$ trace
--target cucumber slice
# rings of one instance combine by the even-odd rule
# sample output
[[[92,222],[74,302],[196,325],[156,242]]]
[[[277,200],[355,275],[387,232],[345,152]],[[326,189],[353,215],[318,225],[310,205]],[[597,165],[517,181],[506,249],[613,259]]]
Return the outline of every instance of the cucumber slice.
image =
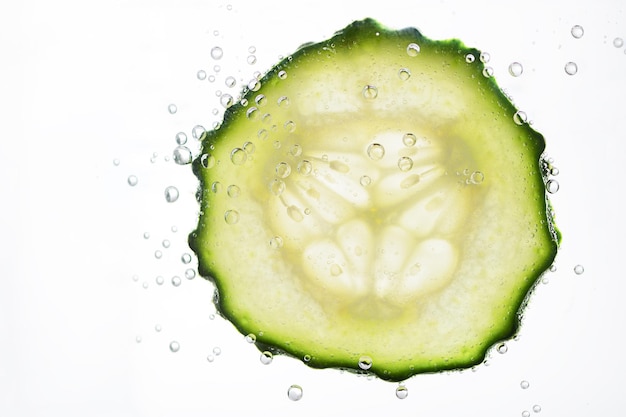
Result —
[[[199,260],[199,273],[215,282],[217,309],[244,334],[254,335],[258,348],[299,358],[312,367],[334,367],[375,374],[385,380],[399,381],[418,373],[464,368],[480,363],[491,345],[515,335],[529,291],[555,258],[559,237],[549,213],[541,157],[546,143],[527,123],[515,122],[516,109],[484,70],[478,50],[465,47],[459,40],[435,41],[423,37],[417,29],[389,30],[370,19],[353,23],[324,42],[301,47],[243,92],[243,101],[227,109],[222,126],[207,133],[202,142],[202,154],[192,164],[200,183],[198,196],[201,208],[198,226],[188,239]]]

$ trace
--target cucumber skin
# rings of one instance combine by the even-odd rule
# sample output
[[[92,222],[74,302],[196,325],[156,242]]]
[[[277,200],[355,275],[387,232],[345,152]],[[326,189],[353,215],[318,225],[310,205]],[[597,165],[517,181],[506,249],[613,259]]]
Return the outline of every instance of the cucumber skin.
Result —
[[[483,362],[489,350],[496,344],[514,337],[517,333],[522,322],[524,310],[541,276],[553,263],[562,237],[551,216],[551,203],[544,197],[543,201],[537,201],[552,239],[551,251],[536,265],[533,280],[529,280],[527,285],[520,288],[514,301],[506,301],[517,307],[500,328],[483,340],[478,350],[483,354],[459,355],[457,360],[427,363],[410,366],[403,365],[400,358],[396,367],[379,367],[375,364],[367,371],[359,369],[355,364],[354,358],[332,357],[319,358],[314,356],[304,364],[313,368],[337,368],[360,374],[372,374],[384,380],[395,382],[404,380],[416,374],[467,369]],[[480,50],[466,47],[460,40],[433,41],[425,37],[415,28],[406,28],[398,31],[387,29],[371,18],[351,24],[326,41],[304,45],[291,55],[282,60],[260,79],[261,85],[270,87],[278,82],[278,73],[298,64],[301,58],[318,51],[324,46],[332,44],[337,51],[349,49],[354,45],[374,45],[383,39],[394,38],[403,43],[414,42],[423,47],[436,47],[443,56],[464,58],[466,54],[480,55]],[[230,309],[229,296],[224,290],[223,285],[230,277],[222,276],[211,266],[213,255],[204,250],[201,236],[203,228],[207,227],[203,222],[204,208],[209,200],[210,184],[205,182],[201,161],[199,156],[192,163],[193,174],[200,180],[197,198],[202,207],[197,230],[189,234],[189,246],[198,256],[198,273],[213,283],[216,287],[214,300],[219,314],[230,322],[244,335],[251,333],[248,323],[250,318]],[[202,141],[203,153],[220,144],[220,134],[232,124],[236,124],[238,119],[246,117],[247,107],[238,102],[225,111],[223,122],[218,129],[205,132]],[[493,77],[485,78],[482,73],[484,65],[477,61],[472,68],[484,93],[491,95],[503,112],[511,114],[517,110],[497,85]],[[533,176],[534,186],[545,191],[545,174],[540,170],[545,144],[543,136],[526,124],[520,127],[527,138],[528,151],[536,157],[538,175]],[[306,350],[292,347],[284,342],[284,338],[277,336],[257,335],[255,345],[259,350],[290,356],[300,360],[307,354]],[[251,102],[256,93],[245,87],[241,97]],[[372,35],[379,32],[380,36]]]

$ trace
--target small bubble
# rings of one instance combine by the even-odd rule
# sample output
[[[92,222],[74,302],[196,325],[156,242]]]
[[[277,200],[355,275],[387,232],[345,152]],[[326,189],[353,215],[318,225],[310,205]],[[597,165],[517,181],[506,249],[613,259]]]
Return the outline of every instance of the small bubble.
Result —
[[[405,172],[411,170],[413,166],[413,160],[409,157],[400,157],[398,161],[398,167],[401,171]]]
[[[163,285],[164,281],[164,278],[161,276],[157,276],[155,280],[158,286],[159,285]]]
[[[530,412],[526,410],[525,410],[521,413],[522,417],[528,417],[530,416]]]
[[[271,183],[270,181],[269,187],[270,191],[276,196],[277,196],[281,195],[284,191],[286,187],[284,182],[283,181],[278,179],[274,179]]]
[[[208,79],[209,82],[214,82],[216,78],[214,75],[209,75],[207,79]]]
[[[178,145],[182,145],[186,144],[187,140],[187,135],[183,132],[178,132],[175,137],[176,142]]]
[[[180,344],[176,341],[171,341],[169,347],[170,351],[174,353],[178,352],[180,349]]]
[[[583,266],[579,264],[574,267],[574,272],[578,275],[580,275],[584,273],[584,268]]]
[[[168,106],[168,110],[170,114],[175,114],[177,111],[177,106],[174,104],[169,104]]]
[[[406,399],[408,396],[408,391],[407,387],[403,385],[399,385],[396,389],[396,397],[399,399]]]
[[[362,93],[363,97],[367,99],[375,99],[378,95],[378,88],[372,85],[367,85],[363,88]]]
[[[284,128],[285,130],[290,133],[294,132],[296,128],[296,123],[290,120],[286,122],[285,121]]]
[[[303,361],[306,362],[310,362],[311,358],[311,356],[307,354],[305,356],[304,354]]]
[[[234,100],[232,96],[228,94],[223,94],[220,98],[220,103],[224,108],[228,108],[232,106],[234,102]]]
[[[159,324],[156,324],[155,327],[155,331],[157,332],[161,332],[162,328],[163,327]]]
[[[265,95],[264,94],[260,94],[255,97],[255,103],[260,107],[261,107],[267,104],[267,99]]]
[[[523,389],[528,389],[530,385],[528,381],[524,380],[523,379],[520,383],[520,387]]]
[[[613,43],[614,47],[619,48],[620,48],[624,45],[624,41],[622,38],[618,37],[616,37],[613,41]]]
[[[292,145],[289,151],[289,152],[292,156],[296,157],[300,156],[302,152],[302,148],[300,145],[296,144],[295,144],[293,145]]]
[[[418,44],[414,43],[409,43],[411,44],[407,45],[406,51],[409,56],[414,57],[418,55],[420,51],[420,47]]]
[[[238,223],[239,219],[239,215],[238,211],[234,210],[227,210],[224,214],[224,218],[227,224],[228,224],[232,225]]]
[[[257,119],[259,115],[259,112],[257,108],[256,107],[252,107],[247,110],[246,115],[248,119],[253,120]]]
[[[584,35],[584,30],[582,26],[578,25],[574,25],[571,29],[571,33],[574,38],[579,39]]]
[[[528,119],[527,114],[523,111],[516,111],[513,116],[513,118],[514,122],[518,125],[522,125],[527,123]]]
[[[360,179],[360,184],[364,187],[366,187],[370,185],[372,181],[372,180],[369,176],[365,175],[362,175]]]
[[[276,237],[272,237],[269,242],[270,247],[274,249],[278,249],[282,248],[283,244],[283,239],[279,236],[274,236]]]
[[[206,131],[206,129],[201,125],[196,125],[192,130],[192,137],[195,139],[200,139]]]
[[[221,66],[219,65],[214,65],[213,69],[215,73],[219,73],[221,70]],[[217,94],[215,95],[219,95],[218,96],[222,93],[220,91],[220,94],[215,93]]]
[[[278,177],[283,178],[285,178],[289,176],[291,172],[291,167],[288,163],[284,162],[280,162],[275,168],[276,173]]]
[[[248,52],[252,54],[256,52],[256,48],[255,46],[251,46],[248,48]]]
[[[557,270],[557,266],[554,264],[552,264],[549,269],[551,272],[555,272]]]
[[[403,189],[407,189],[420,182],[421,178],[419,174],[413,174],[408,176],[401,181],[400,186]]]
[[[297,168],[298,171],[301,175],[306,176],[310,175],[313,169],[312,167],[312,163],[307,160],[303,160],[298,163]]]
[[[482,52],[480,55],[480,61],[483,63],[488,63],[490,60],[490,54],[487,52]]]
[[[186,279],[191,280],[195,278],[196,274],[195,270],[191,268],[190,268],[185,271],[185,275]]]
[[[273,360],[273,354],[269,351],[265,351],[261,353],[260,358],[260,362],[265,365],[269,365]]]
[[[537,413],[541,412],[542,409],[540,405],[536,404],[532,407],[533,412]]]
[[[169,248],[171,244],[169,240],[168,239],[164,239],[162,242],[162,246],[165,248]]]
[[[564,68],[566,73],[569,75],[574,75],[577,73],[578,69],[577,64],[573,62],[567,62]]]
[[[340,265],[336,264],[332,264],[330,268],[330,272],[332,276],[336,276],[335,277],[340,275],[344,272],[343,271]]]
[[[234,185],[229,185],[227,189],[227,195],[232,198],[237,198],[240,194],[240,188],[236,185],[232,184]]]
[[[215,318],[215,314],[209,314],[209,318],[210,320],[214,320]]]
[[[475,171],[471,174],[470,179],[470,181],[475,184],[479,184],[483,182],[484,180],[484,174],[480,171]]]
[[[213,59],[218,60],[222,58],[223,56],[223,50],[221,47],[217,46],[216,46],[211,49],[210,54]]]
[[[137,344],[138,343],[141,343],[142,341],[142,337],[140,336],[136,336],[135,340]]]
[[[554,167],[553,166],[550,170],[550,174],[553,176],[557,176],[560,172],[558,168]]]
[[[475,62],[475,56],[472,54],[468,54],[465,56],[465,60],[467,63],[471,63]]]
[[[216,181],[211,184],[211,189],[213,192],[214,193],[219,193],[222,189],[223,188],[221,183],[218,181]]]
[[[373,143],[368,146],[367,151],[368,156],[373,160],[379,160],[383,158],[385,153],[385,149],[382,145],[377,143]]]
[[[402,140],[404,145],[408,147],[414,146],[415,145],[417,141],[417,137],[412,133],[406,133],[405,135],[404,133]]]
[[[150,237],[150,233],[148,232],[144,232],[143,236],[145,240],[146,239],[149,239]]]
[[[411,73],[409,69],[405,68],[401,68],[398,72],[398,76],[401,80],[405,81],[409,79],[411,77]]]
[[[234,7],[230,4],[229,3],[226,7],[228,11],[231,11],[233,8]]]
[[[251,65],[255,64],[257,60],[257,59],[255,55],[249,55],[247,58],[247,63]]]
[[[207,154],[203,154],[200,159],[201,164],[205,169],[212,168],[215,164],[215,158],[211,155]]]
[[[278,72],[278,77],[283,80],[287,78],[287,72],[283,70],[282,70]]]
[[[298,385],[294,385],[296,384],[290,386],[287,392],[288,398],[293,401],[298,401],[302,398],[303,394],[303,392],[302,388]]]
[[[361,356],[359,359],[358,364],[359,368],[363,370],[369,370],[372,366],[373,363],[371,357],[367,356]]]
[[[508,345],[507,347],[506,343],[500,343],[497,347],[496,349],[498,353],[503,354],[505,354],[508,350]]]
[[[236,79],[232,76],[227,76],[225,80],[225,85],[230,88],[234,87],[236,84]]]
[[[181,278],[178,276],[173,276],[171,280],[172,285],[176,287],[180,286],[182,282]]]
[[[217,357],[218,356],[222,353],[221,348],[217,347],[214,347],[212,351],[213,351],[213,355],[214,353]]]
[[[215,359],[214,355],[210,354],[208,354],[206,360],[207,358],[207,361],[211,363],[211,361],[212,363]]]
[[[162,257],[162,252],[160,250],[156,250],[154,253],[155,258],[157,259],[161,259]]]
[[[251,142],[245,142],[243,146],[243,148],[247,155],[250,155],[254,153],[256,149],[256,146]]]
[[[192,256],[188,253],[183,253],[181,256],[181,260],[183,264],[187,264],[191,263],[192,259]]]
[[[130,186],[136,186],[138,182],[138,177],[134,175],[130,175],[129,177],[128,175],[127,181]]]
[[[258,79],[254,78],[248,83],[248,88],[252,91],[256,92],[257,90],[258,92],[261,87],[261,83]]]
[[[484,68],[482,72],[483,76],[487,78],[491,77],[494,75],[494,71],[492,67],[488,66]]]
[[[286,96],[282,96],[278,98],[277,103],[280,106],[288,106],[290,103],[290,101],[288,97]]]
[[[518,62],[514,62],[509,65],[508,71],[509,69],[509,74],[513,76],[514,77],[519,77],[523,72],[523,67],[521,63]]]
[[[135,283],[136,282],[139,280],[139,276],[137,275],[133,275],[132,279]]]
[[[196,75],[198,80],[205,80],[207,75],[206,71],[202,70],[198,70]]]
[[[174,186],[168,186],[165,190],[164,194],[165,196],[166,201],[169,203],[176,202],[179,197],[179,193],[178,189]]]
[[[558,181],[554,180],[555,179],[551,179],[547,181],[546,186],[548,193],[552,194],[556,193],[559,189],[559,185]]]
[[[173,154],[174,162],[179,165],[186,165],[192,162],[192,154],[190,149],[185,146],[179,146],[174,149]]]
[[[245,336],[245,341],[248,343],[252,344],[256,342],[256,335],[252,333],[249,334]]]
[[[118,158],[114,158],[116,159],[113,159],[113,162],[114,166],[119,166],[120,164],[120,160]]]
[[[239,148],[234,148],[231,152],[230,158],[233,164],[237,165],[241,165],[244,164],[247,158],[247,154],[243,149]]]
[[[287,213],[289,217],[293,220],[297,222],[301,222],[304,218],[304,217],[301,211],[297,206],[293,205],[292,205],[287,208]]]

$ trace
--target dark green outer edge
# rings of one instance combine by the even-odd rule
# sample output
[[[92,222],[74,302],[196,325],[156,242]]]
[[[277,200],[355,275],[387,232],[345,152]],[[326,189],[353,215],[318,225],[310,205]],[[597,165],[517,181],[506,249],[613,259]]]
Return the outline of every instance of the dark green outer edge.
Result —
[[[469,361],[450,362],[445,366],[424,366],[391,373],[373,366],[369,371],[360,370],[353,364],[339,359],[321,361],[313,357],[306,365],[313,368],[337,368],[360,374],[373,374],[384,380],[395,382],[405,380],[416,374],[449,371],[461,371],[482,363],[492,346],[512,338],[518,333],[523,317],[523,313],[540,278],[553,262],[562,236],[550,214],[551,206],[546,194],[542,208],[554,243],[552,252],[536,269],[537,278],[531,280],[514,305],[519,305],[518,309],[496,334],[482,343],[484,354]],[[435,47],[449,56],[458,55],[463,58],[468,52],[478,58],[481,54],[478,49],[466,47],[459,39],[436,41],[426,38],[415,28],[411,27],[399,30],[388,29],[373,19],[367,19],[356,21],[334,34],[333,38],[317,43],[308,43],[303,45],[295,52],[282,60],[271,69],[259,80],[262,85],[276,79],[279,71],[296,64],[309,53],[332,43],[337,49],[377,38],[394,37],[399,40],[416,42],[422,47]],[[237,317],[231,317],[226,300],[220,296],[223,292],[215,273],[209,266],[208,260],[199,250],[200,244],[197,231],[203,227],[201,209],[198,229],[189,235],[189,246],[196,253],[199,262],[198,269],[199,274],[212,282],[216,287],[214,300],[218,313],[232,324],[244,335],[250,333]],[[246,108],[239,101],[226,110],[221,126],[205,133],[202,139],[202,154],[210,150],[211,145],[217,144],[219,129],[226,129],[240,117],[245,117]],[[484,64],[478,60],[472,64],[481,83],[497,99],[498,105],[511,116],[517,109],[500,89],[493,77],[483,77]],[[532,140],[529,144],[536,157],[539,175],[534,177],[539,189],[545,189],[546,176],[540,168],[546,143],[543,136],[526,124],[519,127],[524,129],[525,136]],[[284,343],[258,335],[255,345],[261,352],[265,351],[294,357],[301,361],[306,352],[277,348]],[[209,192],[201,172],[203,168],[199,157],[192,162],[192,171],[200,182],[196,197],[201,205],[204,200],[204,193]],[[256,92],[245,87],[240,98],[250,100]]]

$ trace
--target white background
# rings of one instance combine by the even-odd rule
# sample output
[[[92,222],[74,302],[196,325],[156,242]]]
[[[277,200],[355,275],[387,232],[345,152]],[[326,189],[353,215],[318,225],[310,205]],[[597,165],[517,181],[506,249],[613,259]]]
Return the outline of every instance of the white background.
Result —
[[[518,416],[538,403],[546,416],[621,416],[626,406],[623,334],[626,322],[623,256],[625,228],[622,200],[626,133],[623,114],[626,89],[626,53],[613,45],[613,38],[626,36],[625,8],[619,0],[556,2],[421,1],[361,2],[342,7],[338,1],[233,2],[207,1],[30,1],[0,5],[0,298],[0,416],[240,416],[248,414],[442,416],[455,415]],[[461,373],[417,376],[405,382],[410,397],[400,401],[394,394],[397,385],[329,370],[311,370],[295,360],[278,356],[270,366],[261,365],[258,352],[222,318],[212,319],[212,285],[202,279],[186,280],[180,258],[198,214],[194,194],[197,183],[189,168],[165,160],[175,147],[175,133],[185,131],[192,145],[191,130],[197,124],[209,127],[222,116],[215,90],[229,91],[223,81],[228,74],[245,83],[305,42],[323,40],[352,21],[370,16],[393,28],[415,26],[432,39],[461,38],[466,45],[490,52],[496,79],[547,138],[547,151],[559,169],[560,190],[552,199],[564,238],[554,271],[533,295],[519,340],[510,342],[507,354],[493,354],[488,366]],[[300,402],[289,401],[285,392],[292,383],[302,385],[305,394]],[[177,185],[181,194],[178,201],[168,205],[162,194],[168,185]],[[525,72],[516,79],[507,73],[509,63],[521,61]],[[224,48],[224,58],[215,62],[208,53],[214,45]],[[563,69],[568,60],[578,63],[579,73],[570,77]],[[584,26],[584,37],[576,40],[569,32],[575,23]],[[214,83],[195,77],[200,69],[217,76]],[[255,46],[256,64],[247,64],[248,47]],[[205,359],[217,346],[223,352],[211,362]],[[177,289],[169,281],[175,274],[184,278]],[[125,181],[131,173],[140,181],[134,188]],[[172,354],[169,343],[178,340],[181,351]],[[572,272],[577,263],[585,266],[582,276]],[[166,110],[172,102],[179,108],[174,116]],[[163,286],[155,284],[157,274],[166,278]],[[523,379],[531,384],[525,391],[519,387]]]

